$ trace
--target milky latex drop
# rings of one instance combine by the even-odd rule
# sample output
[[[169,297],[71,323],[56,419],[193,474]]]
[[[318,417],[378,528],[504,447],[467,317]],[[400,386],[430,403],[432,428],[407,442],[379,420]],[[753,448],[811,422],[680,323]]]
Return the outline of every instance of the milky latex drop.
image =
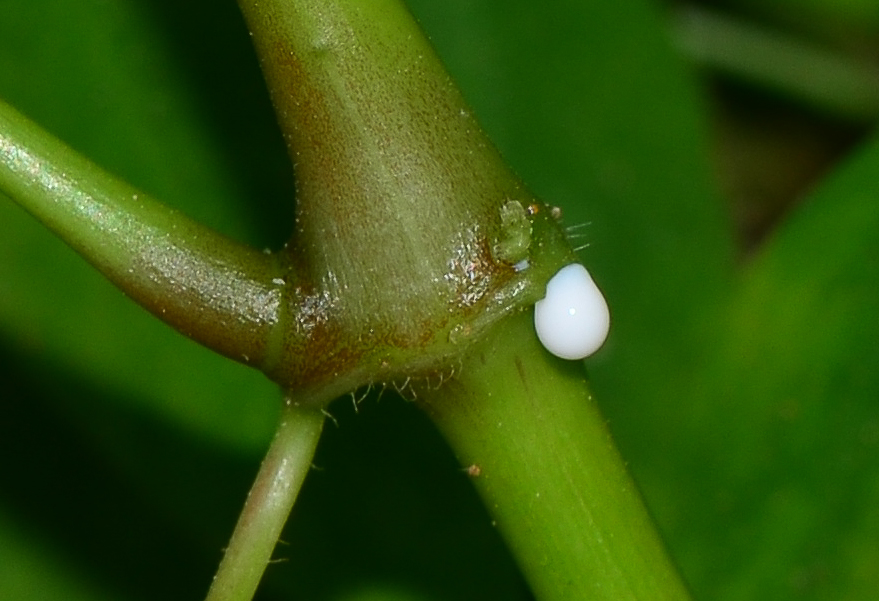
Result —
[[[556,273],[547,285],[545,298],[535,304],[535,328],[539,340],[548,351],[561,358],[575,360],[584,358],[594,353],[600,348],[607,336],[610,322],[609,310],[605,300],[586,269],[581,264],[569,264]]]

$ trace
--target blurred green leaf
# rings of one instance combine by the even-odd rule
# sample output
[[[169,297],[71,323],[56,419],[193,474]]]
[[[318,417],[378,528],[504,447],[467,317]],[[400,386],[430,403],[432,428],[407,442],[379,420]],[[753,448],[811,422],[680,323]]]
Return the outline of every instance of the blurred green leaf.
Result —
[[[874,141],[856,155],[805,202],[742,275],[741,285],[731,299],[728,317],[719,323],[710,364],[678,400],[674,410],[679,429],[677,443],[667,450],[675,465],[664,475],[700,503],[674,501],[673,538],[682,540],[682,555],[694,560],[693,585],[708,597],[721,599],[868,598],[879,584],[875,571],[865,566],[874,565],[878,555],[869,542],[878,540],[879,422],[879,319],[879,207],[875,193],[879,175],[879,142]]]
[[[292,192],[283,177],[283,151],[264,92],[259,93],[260,77],[234,5],[225,7],[211,19],[198,19],[198,12],[155,3],[86,1],[78,3],[44,0],[7,9],[0,24],[0,95],[98,163],[203,222],[237,238],[257,244],[276,246],[283,237],[264,224],[279,222],[278,215],[292,215]],[[4,234],[0,239],[0,255],[14,259],[0,262],[0,334],[48,359],[77,370],[117,392],[121,402],[134,402],[194,429],[198,434],[247,450],[262,449],[274,428],[278,393],[261,375],[219,358],[180,337],[136,307],[24,213],[3,198],[0,205]],[[259,219],[266,206],[276,210],[272,221]],[[176,56],[180,42],[193,45],[184,57]]]
[[[846,33],[862,35],[876,32],[879,27],[879,6],[871,0],[784,0],[768,3],[757,0],[738,0],[728,3],[731,7],[765,13],[784,21],[796,22],[808,30],[845,39]]]
[[[0,590],[5,598],[22,600],[33,599],[44,601],[99,601],[124,598],[124,596],[111,594],[98,583],[93,582],[86,578],[49,543],[25,531],[0,510],[0,564],[4,565],[0,573]]]

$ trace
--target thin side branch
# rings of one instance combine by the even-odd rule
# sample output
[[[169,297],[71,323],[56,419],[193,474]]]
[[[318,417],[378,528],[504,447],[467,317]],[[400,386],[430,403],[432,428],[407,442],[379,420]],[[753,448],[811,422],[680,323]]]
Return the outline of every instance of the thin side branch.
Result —
[[[249,601],[254,595],[266,566],[272,561],[272,554],[281,532],[311,465],[324,420],[323,414],[315,408],[303,409],[287,398],[280,424],[267,455],[262,464],[205,601]]]

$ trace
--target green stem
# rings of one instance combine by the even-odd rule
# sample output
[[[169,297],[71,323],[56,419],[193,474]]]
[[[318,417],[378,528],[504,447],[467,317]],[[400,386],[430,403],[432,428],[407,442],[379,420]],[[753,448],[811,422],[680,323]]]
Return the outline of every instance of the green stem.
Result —
[[[513,265],[528,256],[526,207],[540,204],[511,173],[481,129],[402,0],[240,0],[294,164],[297,181],[297,224],[287,252],[306,284],[291,297],[291,314],[300,316],[281,346],[285,353],[269,375],[310,397],[318,389],[342,394],[368,382],[402,380],[414,373],[429,371],[460,352],[463,337],[455,334],[503,314],[494,308],[518,305],[523,288],[544,286],[533,270],[517,272]],[[519,212],[521,229],[505,228],[503,213],[508,204]],[[516,259],[496,249],[519,248],[508,239],[526,239]]]
[[[273,257],[237,243],[177,213],[100,169],[0,100],[0,190],[28,211],[102,272],[114,284],[161,319],[206,346],[238,361],[260,366],[273,358],[270,342],[279,317],[284,281]]]
[[[551,357],[535,338],[530,312],[521,314],[494,330],[495,334],[476,346],[463,365],[461,373],[437,391],[418,391],[425,407],[471,475],[478,490],[517,559],[538,600],[545,601],[580,599],[599,600],[685,600],[688,594],[671,562],[613,443],[586,384],[586,376],[581,362],[568,362]]]
[[[315,408],[302,408],[287,398],[278,430],[256,478],[206,599],[208,601],[248,601],[253,597],[311,464],[322,428],[324,415]]]

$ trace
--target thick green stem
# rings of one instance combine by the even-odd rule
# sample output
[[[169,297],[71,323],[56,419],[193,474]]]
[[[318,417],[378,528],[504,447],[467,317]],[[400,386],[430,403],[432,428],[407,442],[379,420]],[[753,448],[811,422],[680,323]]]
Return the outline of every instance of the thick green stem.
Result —
[[[238,0],[251,31],[297,174],[297,232],[288,249],[308,286],[297,291],[290,314],[301,316],[289,333],[308,333],[285,341],[284,356],[272,377],[310,389],[332,387],[339,394],[370,381],[386,381],[433,369],[462,348],[450,342],[452,329],[497,313],[488,306],[522,304],[514,295],[535,279],[533,271],[517,272],[502,250],[505,246],[504,207],[514,200],[520,214],[536,202],[504,164],[475,119],[402,0]]]
[[[262,365],[270,353],[269,340],[279,317],[283,285],[273,257],[240,245],[164,206],[98,168],[0,100],[0,191],[12,198],[101,271],[113,283],[161,319],[211,349],[242,362]]]
[[[599,600],[686,600],[689,596],[672,564],[614,445],[588,389],[582,363],[553,358],[537,343],[529,313],[523,313],[495,329],[492,337],[475,346],[458,375],[436,391],[419,391],[419,398],[473,478],[474,483],[515,555],[537,598],[542,601]]]
[[[253,597],[304,480],[309,470],[323,425],[324,415],[314,407],[302,408],[288,398],[285,403],[280,425],[249,494],[243,510],[207,597],[207,601],[248,601]]]

